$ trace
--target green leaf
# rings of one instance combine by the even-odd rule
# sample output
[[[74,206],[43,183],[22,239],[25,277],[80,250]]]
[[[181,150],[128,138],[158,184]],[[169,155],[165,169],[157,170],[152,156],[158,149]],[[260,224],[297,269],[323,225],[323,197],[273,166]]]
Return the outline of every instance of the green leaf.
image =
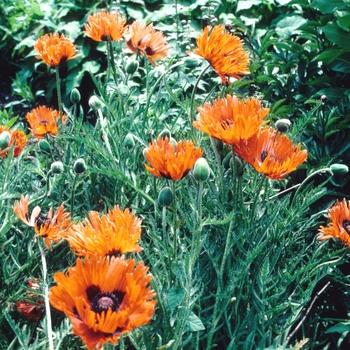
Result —
[[[293,35],[296,34],[296,29],[306,24],[307,20],[306,19],[302,17],[297,15],[292,15],[294,16],[289,16],[284,18],[277,23],[276,28],[276,32],[279,36],[281,38],[288,38]]]
[[[350,54],[349,52],[343,54],[334,61],[330,66],[330,68],[334,71],[345,73],[350,73]]]
[[[170,289],[168,294],[167,297],[169,307],[172,312],[176,307],[180,305],[183,299],[184,295],[184,289],[174,287]]]
[[[320,96],[325,95],[329,101],[330,100],[332,103],[337,104],[342,98],[343,100],[346,96],[345,97],[346,91],[349,89],[344,88],[325,88],[320,90],[311,98],[315,98],[315,96]]]
[[[326,64],[330,64],[338,57],[344,52],[342,49],[337,48],[333,48],[324,51],[320,54],[316,56],[311,60],[314,61],[321,61],[325,63]]]
[[[345,49],[349,49],[350,45],[350,37],[349,33],[344,30],[333,24],[328,24],[325,26],[321,27],[322,30],[325,34],[328,39],[329,40],[333,43]]]
[[[185,330],[188,331],[195,332],[205,330],[205,328],[202,322],[199,318],[200,317],[196,316],[193,312],[191,312],[187,321]]]
[[[350,29],[350,13],[344,12],[336,11],[337,17],[337,19],[341,27],[348,29]]]
[[[333,1],[327,0],[314,0],[309,7],[316,8],[320,11],[325,14],[329,14],[334,12],[336,10],[341,10],[346,9],[346,5],[343,0],[331,0]]]
[[[331,327],[325,331],[326,334],[336,332],[336,333],[340,333],[349,332],[350,330],[350,321],[346,321],[348,322],[341,322],[337,324],[336,325]]]

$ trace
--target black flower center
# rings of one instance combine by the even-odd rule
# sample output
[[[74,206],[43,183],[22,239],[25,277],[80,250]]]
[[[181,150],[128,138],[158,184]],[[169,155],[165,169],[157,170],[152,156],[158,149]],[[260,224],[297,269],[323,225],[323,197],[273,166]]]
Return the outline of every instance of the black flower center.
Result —
[[[102,313],[103,311],[107,311],[110,307],[112,311],[116,311],[119,309],[120,303],[119,299],[118,298],[114,293],[110,292],[103,292],[105,293],[100,293],[96,294],[96,295],[92,301],[91,306],[91,310],[97,313]]]
[[[265,149],[261,154],[261,161],[264,162],[264,161],[268,155],[268,153]]]
[[[44,225],[48,222],[52,220],[51,219],[43,215],[39,214],[35,219],[35,223],[37,224],[39,228],[43,225]]]
[[[350,222],[349,220],[345,220],[347,221],[344,221],[342,227],[343,225],[343,227],[349,235],[350,233]]]

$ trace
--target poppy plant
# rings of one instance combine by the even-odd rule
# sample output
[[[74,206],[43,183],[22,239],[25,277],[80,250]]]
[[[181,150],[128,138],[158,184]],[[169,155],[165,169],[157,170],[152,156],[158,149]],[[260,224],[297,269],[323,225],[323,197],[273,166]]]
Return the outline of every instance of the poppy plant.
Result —
[[[350,201],[346,202],[345,197],[342,202],[337,201],[328,211],[328,216],[331,221],[326,227],[320,226],[319,230],[319,234],[318,240],[326,240],[331,238],[335,238],[340,240],[345,243],[348,248],[350,248]]]
[[[64,209],[63,204],[58,208],[54,214],[52,208],[49,209],[47,216],[41,214],[41,208],[38,206],[35,207],[29,217],[28,209],[29,205],[29,195],[21,196],[21,200],[14,203],[13,209],[18,218],[24,222],[27,225],[34,228],[37,235],[38,236],[45,238],[45,242],[47,247],[51,245],[50,241],[58,242],[66,236],[67,230],[71,224],[70,217],[70,213],[65,212]]]
[[[30,129],[33,136],[38,139],[43,139],[45,135],[53,136],[58,134],[58,121],[61,120],[64,123],[66,119],[66,115],[62,115],[62,118],[60,119],[60,115],[59,111],[46,107],[42,106],[38,106],[38,107],[34,109],[26,114],[26,118],[30,126]]]
[[[0,157],[5,158],[8,154],[8,150],[4,150],[10,148],[14,145],[13,154],[14,157],[18,157],[21,153],[23,149],[24,149],[27,142],[27,138],[24,132],[17,130],[12,130],[4,126],[0,126],[0,137],[5,132],[9,133],[8,134],[8,144],[6,145],[2,148],[0,146]]]
[[[102,214],[100,218],[98,211],[90,211],[89,218],[80,223],[73,225],[70,229],[66,239],[69,243],[71,248],[76,255],[81,256],[92,256],[94,255],[103,257],[123,254],[127,252],[138,252],[143,250],[137,243],[141,234],[141,219],[134,216],[132,212],[127,209],[123,211],[117,205],[111,210],[106,214]]]
[[[257,133],[247,140],[242,141],[238,144],[234,146],[234,152],[254,167],[256,171],[266,175],[269,179],[278,180],[284,179],[286,175],[293,171],[307,159],[307,151],[300,149],[301,145],[294,146],[291,140],[284,134],[282,134],[270,127],[265,127],[260,129]]]
[[[118,13],[110,13],[102,9],[99,13],[88,16],[88,23],[84,24],[85,30],[85,34],[89,37],[96,41],[108,41],[108,36],[111,41],[117,41],[122,39],[125,27],[126,19]]]
[[[225,27],[221,25],[213,26],[212,31],[208,26],[204,29],[203,33],[198,36],[197,41],[197,47],[193,52],[187,51],[190,55],[194,54],[207,60],[217,74],[221,77],[222,83],[231,83],[226,76],[233,77],[239,80],[241,76],[249,74],[250,72],[248,67],[250,58],[247,52],[243,48],[243,43],[240,38],[225,31]]]
[[[167,43],[166,39],[161,31],[156,31],[153,26],[153,23],[147,26],[139,21],[135,21],[129,26],[124,35],[126,41],[126,45],[129,51],[142,56],[146,55],[146,56],[154,67],[156,65],[155,60],[160,60],[164,59],[167,55],[170,49],[170,47]]]
[[[269,108],[263,108],[261,103],[258,99],[254,98],[241,101],[235,96],[227,95],[226,98],[219,98],[216,100],[212,101],[212,105],[206,103],[202,106],[198,107],[199,116],[199,120],[193,122],[193,126],[202,131],[208,134],[214,138],[222,141],[228,144],[235,144],[252,136],[257,133],[262,124],[264,118],[269,112]]]
[[[133,259],[127,260],[121,258],[112,257],[103,259],[96,257],[84,260],[77,258],[76,266],[68,268],[68,273],[57,272],[54,276],[57,286],[51,287],[49,295],[51,305],[57,309],[65,313],[73,325],[73,333],[80,337],[89,350],[100,349],[106,342],[117,343],[121,335],[150,322],[154,312],[156,301],[151,299],[156,295],[150,288],[151,276],[147,274],[148,268],[141,262],[136,265]]]
[[[145,165],[146,170],[153,174],[155,176],[175,180],[181,180],[189,172],[196,162],[203,154],[203,152],[200,147],[195,147],[193,142],[189,140],[179,141],[176,146],[170,141],[168,137],[163,138],[159,136],[157,141],[153,141],[145,151],[145,157],[151,166]]]
[[[37,59],[41,59],[49,66],[54,67],[58,66],[67,61],[75,58],[79,56],[76,52],[76,47],[69,38],[67,38],[62,34],[46,34],[40,37],[34,45],[34,49],[38,52],[39,56],[36,56]]]

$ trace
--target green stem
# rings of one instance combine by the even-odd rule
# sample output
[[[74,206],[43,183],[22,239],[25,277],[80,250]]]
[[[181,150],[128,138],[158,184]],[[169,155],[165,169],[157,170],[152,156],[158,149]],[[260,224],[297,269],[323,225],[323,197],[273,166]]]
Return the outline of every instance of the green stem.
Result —
[[[173,199],[173,206],[174,210],[173,217],[173,262],[176,262],[177,254],[177,235],[176,231],[177,221],[176,196],[176,181],[172,181]]]
[[[60,118],[60,122],[62,122],[62,117],[63,113],[62,106],[62,102],[60,82],[59,70],[59,66],[55,66],[56,78],[57,95],[58,103]]]
[[[221,199],[224,194],[223,185],[224,181],[223,180],[222,166],[221,157],[218,151],[213,138],[211,137],[210,136],[210,141],[218,164],[219,182],[219,188]]]
[[[72,220],[74,217],[74,205],[75,193],[75,189],[76,183],[78,176],[78,174],[75,174],[74,180],[72,185],[71,196],[71,202],[70,213]]]
[[[49,299],[48,294],[49,293],[47,281],[47,267],[44,250],[43,249],[41,245],[41,243],[38,239],[38,243],[40,251],[42,263],[43,273],[44,295],[44,300],[46,313],[47,327],[47,335],[49,342],[49,348],[50,350],[54,350],[52,331],[52,323],[51,316]]]
[[[254,220],[255,212],[260,195],[261,190],[263,187],[263,186],[267,180],[267,177],[264,175],[263,174],[260,180],[260,181],[256,190],[255,196],[251,210],[251,222],[255,221]]]
[[[110,36],[107,36],[107,42],[108,60],[108,64],[112,69],[113,76],[116,86],[118,85],[117,82],[117,77],[115,63],[114,58],[113,47],[112,42]]]
[[[113,159],[114,157],[110,144],[107,132],[107,123],[106,118],[104,118],[103,114],[101,110],[102,109],[97,109],[100,121],[101,129],[103,137],[103,139],[106,145],[108,151],[112,157]]]

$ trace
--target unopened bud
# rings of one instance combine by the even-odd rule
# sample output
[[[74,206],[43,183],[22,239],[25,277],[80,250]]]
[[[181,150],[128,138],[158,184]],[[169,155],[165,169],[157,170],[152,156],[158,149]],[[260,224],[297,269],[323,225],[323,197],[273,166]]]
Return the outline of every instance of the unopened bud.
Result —
[[[165,139],[167,136],[169,140],[171,137],[171,133],[168,129],[164,129],[159,135],[161,138]]]
[[[80,158],[76,160],[73,167],[76,174],[81,174],[85,172],[87,168],[85,162],[83,158]]]
[[[120,96],[123,97],[127,97],[129,95],[130,91],[129,87],[126,85],[122,83],[120,83],[117,88],[117,90]]]
[[[165,207],[169,206],[172,202],[174,198],[172,189],[169,187],[164,187],[160,192],[158,196],[158,202],[159,206],[164,207]]]
[[[59,174],[63,172],[64,170],[63,163],[60,161],[56,161],[52,163],[50,168],[52,173],[57,174]]]
[[[48,141],[44,139],[40,140],[38,144],[41,151],[45,153],[50,153],[51,149],[51,147]]]
[[[11,133],[10,132],[5,130],[0,135],[0,149],[3,149],[8,148],[10,141],[11,137]]]
[[[139,62],[137,60],[133,59],[129,60],[129,61],[126,66],[126,72],[129,74],[133,74],[138,70],[139,66]]]
[[[347,173],[348,173],[349,169],[347,165],[341,164],[332,164],[330,167],[330,169],[334,176],[335,175],[343,175]]]
[[[93,95],[94,96],[91,96],[88,103],[89,103],[90,108],[91,108],[96,111],[99,109],[101,109],[103,107],[103,103],[102,102],[97,96]]]
[[[133,135],[130,133],[128,133],[124,139],[124,144],[125,148],[130,149],[132,149],[135,145],[135,143]]]
[[[78,89],[77,88],[73,88],[70,95],[70,99],[73,104],[78,104],[80,102],[81,96],[81,95]]]
[[[223,165],[225,169],[229,169],[230,165],[230,161],[232,157],[232,152],[229,152],[225,157],[222,162]]]
[[[235,171],[237,176],[239,177],[243,176],[244,170],[244,165],[242,161],[238,156],[233,156],[235,157],[230,159],[230,164],[231,168]]]
[[[201,157],[195,163],[193,170],[193,176],[197,182],[204,182],[208,180],[210,173],[210,168],[206,160],[207,159],[205,159]]]
[[[291,125],[291,123],[289,119],[281,119],[277,121],[276,120],[275,126],[276,130],[282,133],[288,131]]]

